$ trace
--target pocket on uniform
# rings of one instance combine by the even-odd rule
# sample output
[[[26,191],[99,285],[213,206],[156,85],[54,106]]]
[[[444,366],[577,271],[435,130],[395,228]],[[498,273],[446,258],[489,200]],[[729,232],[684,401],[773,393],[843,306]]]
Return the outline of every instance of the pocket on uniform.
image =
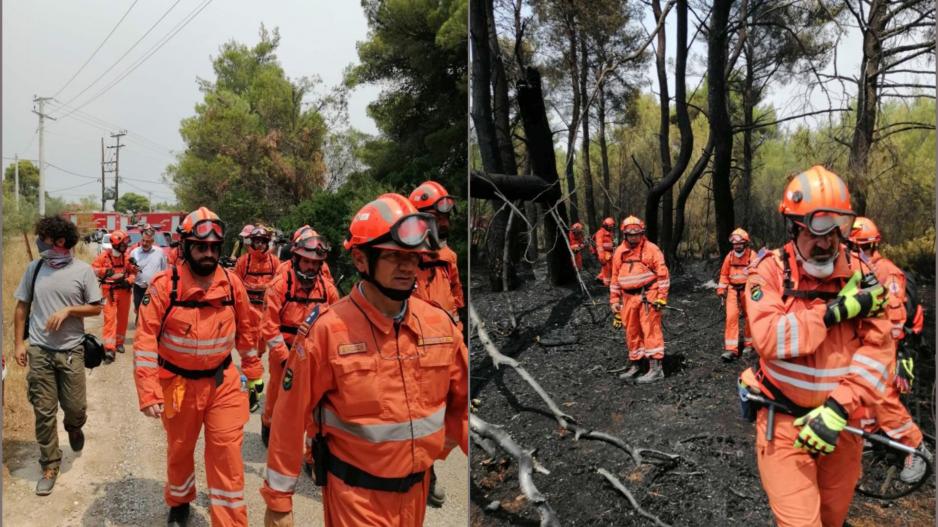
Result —
[[[380,413],[381,408],[377,378],[377,355],[341,359],[333,363],[333,368],[336,376],[337,390],[336,396],[329,395],[336,400],[336,405],[341,406],[343,415],[356,416]]]
[[[417,359],[420,367],[421,391],[428,405],[435,406],[445,401],[445,397],[449,390],[449,367],[453,364],[455,350],[450,343],[443,345],[427,345]]]

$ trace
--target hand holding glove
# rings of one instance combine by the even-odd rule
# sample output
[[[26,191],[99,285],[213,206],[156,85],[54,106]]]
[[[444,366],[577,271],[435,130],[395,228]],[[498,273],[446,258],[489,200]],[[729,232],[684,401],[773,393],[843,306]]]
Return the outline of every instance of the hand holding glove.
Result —
[[[866,317],[881,310],[886,301],[888,296],[884,287],[877,282],[869,287],[859,288],[862,277],[860,271],[855,271],[848,282],[838,294],[837,298],[829,303],[824,318],[825,325],[829,327],[837,323],[857,317]]]
[[[817,453],[825,455],[834,451],[840,433],[846,425],[847,412],[839,403],[829,397],[823,405],[816,408],[803,417],[797,419],[793,422],[794,426],[802,428],[794,443],[795,448],[800,448],[812,454]]]

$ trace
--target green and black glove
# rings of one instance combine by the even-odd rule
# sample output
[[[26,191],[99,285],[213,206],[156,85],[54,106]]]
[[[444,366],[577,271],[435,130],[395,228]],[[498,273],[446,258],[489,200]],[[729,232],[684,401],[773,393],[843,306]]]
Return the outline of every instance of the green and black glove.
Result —
[[[259,409],[259,394],[263,392],[264,387],[264,383],[262,379],[258,379],[254,380],[251,380],[247,383],[249,395],[249,410],[252,414]]]
[[[838,294],[837,298],[829,303],[824,318],[825,325],[829,327],[837,323],[857,317],[865,317],[882,309],[887,299],[887,293],[884,287],[877,282],[869,287],[859,288],[862,277],[860,271],[855,271],[848,282]]]
[[[899,392],[905,394],[911,392],[914,381],[914,360],[912,352],[904,344],[900,343],[897,359],[897,369],[894,383]]]
[[[834,399],[828,398],[823,405],[816,408],[804,416],[797,419],[793,422],[794,426],[802,428],[794,443],[794,447],[803,449],[810,453],[828,454],[834,451],[840,433],[846,425],[847,419],[847,411]]]

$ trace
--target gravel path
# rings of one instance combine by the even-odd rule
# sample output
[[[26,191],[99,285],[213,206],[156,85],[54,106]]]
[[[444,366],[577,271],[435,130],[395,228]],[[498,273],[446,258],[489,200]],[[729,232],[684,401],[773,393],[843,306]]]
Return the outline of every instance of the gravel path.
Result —
[[[88,379],[89,418],[85,428],[86,444],[82,452],[76,454],[70,450],[59,412],[59,439],[63,449],[62,471],[50,496],[41,498],[33,493],[40,474],[36,442],[9,442],[3,447],[14,452],[5,452],[10,478],[4,485],[2,525],[23,526],[143,526],[164,525],[168,509],[161,496],[165,475],[165,434],[159,421],[144,417],[138,410],[132,370],[132,343],[127,344],[128,353],[119,355],[113,364],[95,369]],[[442,509],[428,509],[426,522],[428,526],[466,525],[468,510],[468,473],[466,457],[457,448],[445,462],[437,463],[437,474],[447,493],[447,501]],[[252,415],[246,427],[243,448],[246,478],[246,496],[250,526],[263,526],[264,503],[258,490],[262,485],[266,452],[260,440],[260,412]],[[322,525],[321,494],[309,479],[302,476],[294,501],[297,525]],[[210,522],[205,491],[204,444],[200,437],[196,450],[196,486],[198,490],[190,521],[192,527],[208,526]],[[98,332],[101,322],[99,318],[88,320],[88,331]],[[128,337],[129,343],[134,332],[130,329]]]

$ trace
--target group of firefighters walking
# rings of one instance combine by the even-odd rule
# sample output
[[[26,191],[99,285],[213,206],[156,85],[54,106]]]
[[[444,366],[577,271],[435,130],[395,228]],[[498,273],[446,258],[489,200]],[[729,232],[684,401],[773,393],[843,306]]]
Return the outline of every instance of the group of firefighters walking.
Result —
[[[796,175],[788,182],[778,209],[786,221],[788,241],[781,249],[752,252],[749,234],[739,227],[728,238],[733,250],[723,260],[716,291],[726,312],[722,359],[729,363],[756,350],[758,363],[740,374],[738,389],[745,416],[756,424],[756,457],[762,482],[778,526],[838,526],[844,523],[861,471],[862,437],[842,432],[848,424],[870,431],[877,430],[918,452],[906,457],[898,479],[913,484],[926,475],[926,460],[932,458],[919,429],[898,396],[910,392],[914,378],[913,355],[906,338],[923,330],[922,308],[908,301],[906,274],[877,250],[882,237],[874,221],[854,214],[847,186],[837,175],[818,165]],[[649,372],[635,380],[640,383],[661,379],[660,361],[663,356],[660,308],[666,306],[669,286],[668,271],[660,250],[644,237],[644,225],[632,215],[620,224],[623,242],[616,248],[613,235],[614,219],[606,218],[590,244],[584,240],[582,224],[574,224],[568,236],[577,271],[583,268],[580,253],[588,244],[600,263],[598,279],[608,286],[615,326],[624,325],[630,365],[622,377],[631,378],[639,371],[640,359],[650,358]],[[781,414],[770,420],[768,405]]]
[[[265,389],[263,357],[266,353],[268,376],[260,433],[268,455],[262,495],[267,505],[265,525],[293,525],[292,496],[303,466],[323,489],[325,525],[422,525],[427,503],[440,506],[446,498],[431,469],[435,460],[445,459],[453,448],[468,449],[468,357],[458,313],[465,305],[454,251],[446,243],[454,200],[441,184],[428,180],[407,196],[385,193],[361,208],[351,220],[344,246],[362,280],[342,299],[326,263],[331,244],[307,224],[293,234],[289,259],[281,262],[271,249],[272,229],[257,224],[241,232],[249,248],[231,268],[219,264],[227,226],[214,212],[203,206],[186,216],[178,229],[180,243],[150,276],[139,306],[133,346],[133,370],[141,413],[161,420],[167,439],[167,479],[164,490],[169,526],[187,525],[196,492],[194,450],[202,429],[205,433],[205,466],[212,526],[247,526],[242,445],[245,424]],[[120,229],[109,234],[113,246],[99,255],[92,265],[104,299],[104,341],[106,363],[123,351],[133,285],[142,267],[129,253],[129,235]],[[57,468],[44,474],[36,493],[48,495],[58,474]],[[75,449],[84,418],[69,417],[70,441]],[[240,355],[239,367],[232,361],[232,348]],[[100,305],[100,297],[85,294],[92,303]]]

